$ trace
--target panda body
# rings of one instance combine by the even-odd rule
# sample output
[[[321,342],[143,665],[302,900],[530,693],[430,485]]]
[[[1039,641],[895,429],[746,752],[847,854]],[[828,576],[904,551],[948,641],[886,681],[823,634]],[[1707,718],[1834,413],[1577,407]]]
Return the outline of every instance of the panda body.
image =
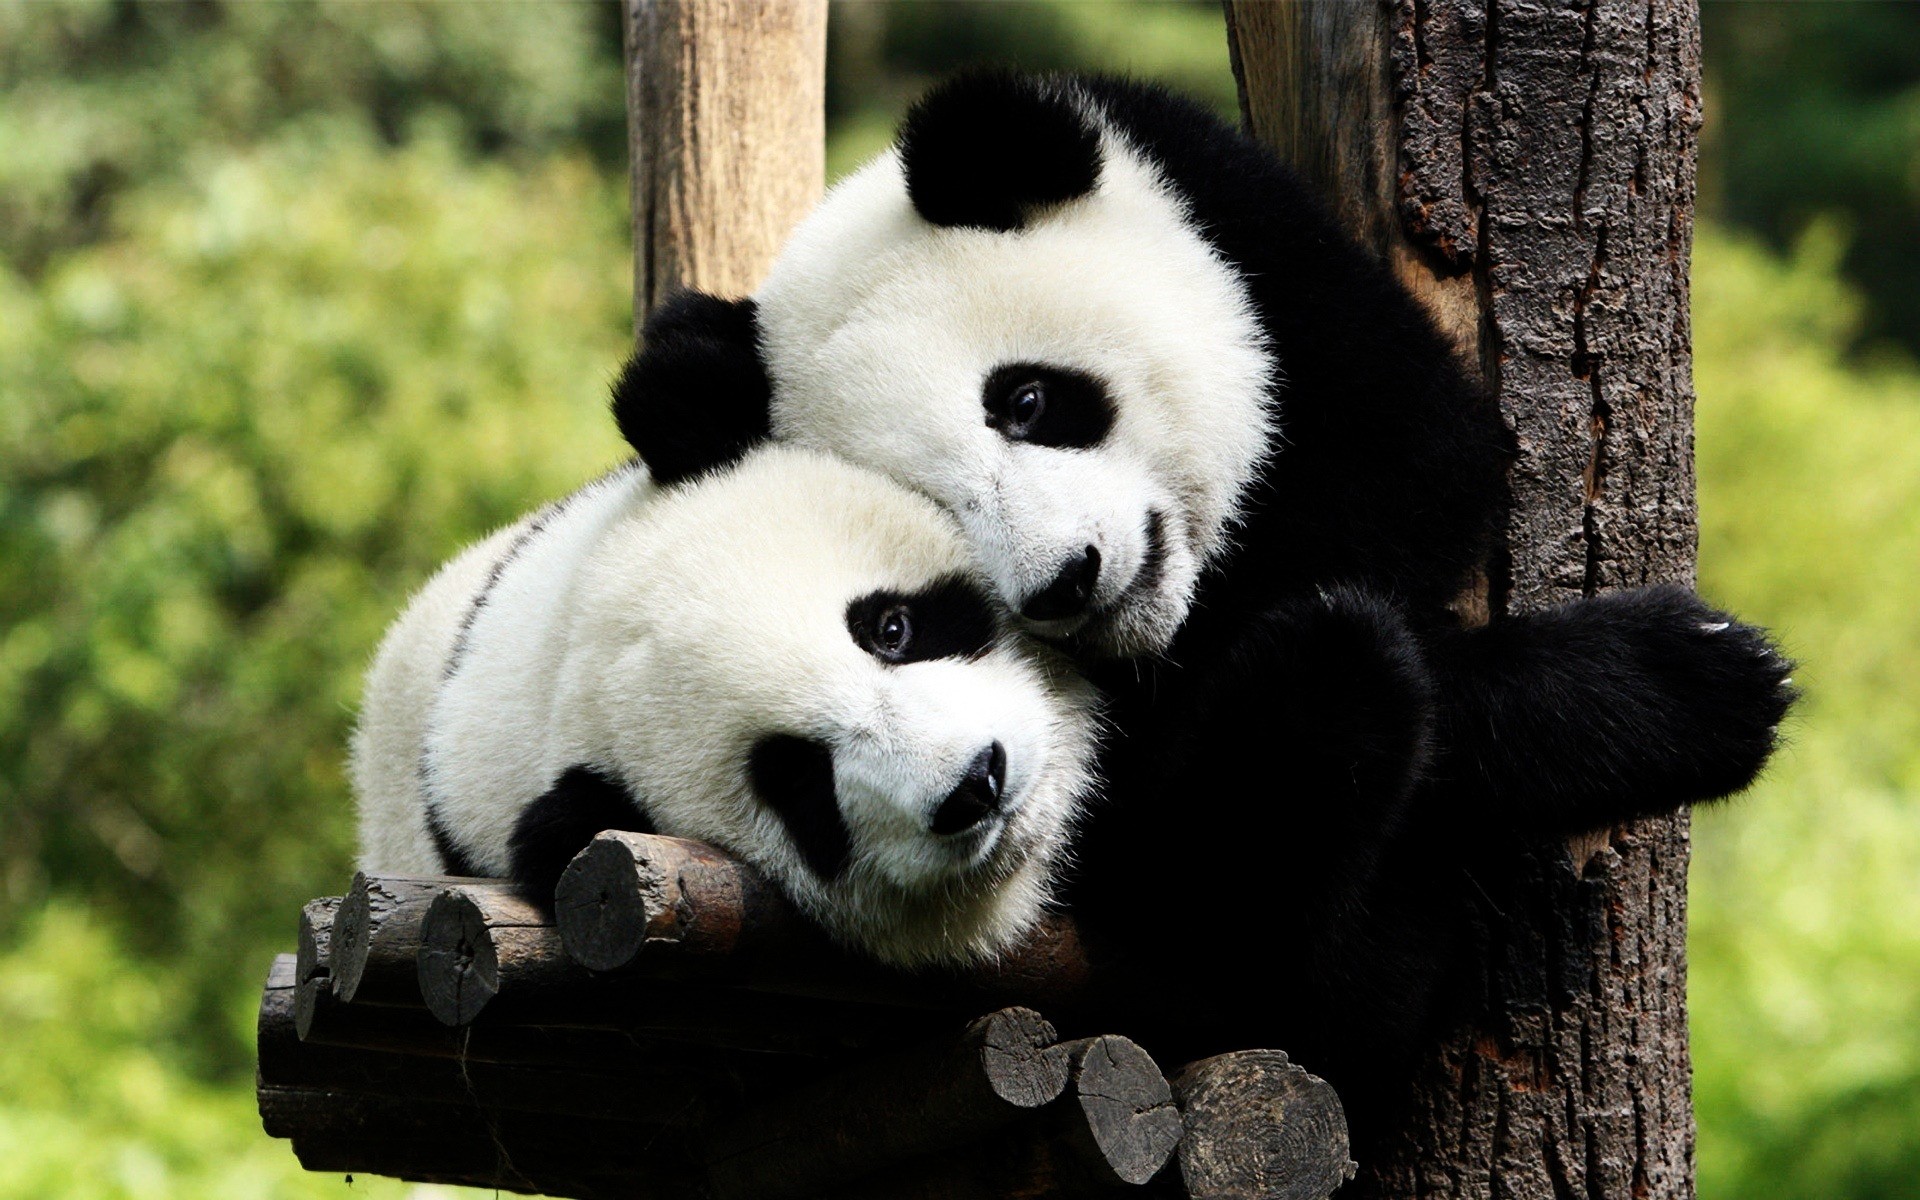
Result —
[[[1481,985],[1476,954],[1539,846],[1742,789],[1766,763],[1791,697],[1788,663],[1762,635],[1675,587],[1630,590],[1468,627],[1451,611],[1505,521],[1513,436],[1420,306],[1272,154],[1188,100],[1126,80],[984,73],[943,84],[910,112],[895,148],[837,186],[798,230],[753,299],[683,295],[660,308],[614,392],[615,418],[642,456],[696,472],[771,437],[831,451],[898,480],[953,512],[1008,606],[1037,631],[1062,641],[1103,688],[1114,733],[1102,751],[1103,801],[1076,843],[1072,899],[1099,952],[1138,981],[1142,1037],[1171,1060],[1272,1043],[1333,1080],[1354,1105],[1393,1092],[1409,1054]],[[1141,911],[1139,881],[1190,864],[1207,879],[1219,921]],[[1252,965],[1276,961],[1298,970],[1277,997]],[[695,384],[724,373],[732,386],[719,400]]]
[[[661,488],[638,463],[624,467],[460,554],[422,590],[388,636],[371,671],[351,765],[361,805],[362,863],[376,871],[508,875],[545,897],[565,860],[601,828],[643,829],[706,840],[753,862],[835,935],[890,962],[953,961],[995,953],[1017,939],[1041,912],[1089,774],[1096,718],[1092,691],[1077,675],[1002,619],[950,519],[929,502],[877,476],[804,449],[769,448],[709,477]]]

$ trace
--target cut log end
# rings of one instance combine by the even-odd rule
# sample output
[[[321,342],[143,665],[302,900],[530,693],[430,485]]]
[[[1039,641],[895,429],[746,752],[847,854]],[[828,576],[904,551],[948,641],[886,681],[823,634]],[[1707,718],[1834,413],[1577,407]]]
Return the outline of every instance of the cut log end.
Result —
[[[625,966],[639,955],[651,933],[670,918],[671,900],[643,851],[628,841],[601,834],[567,866],[557,886],[555,896],[555,916],[565,948],[575,961],[592,970],[609,971]]]
[[[1184,1117],[1185,1130],[1178,1149],[1179,1174],[1187,1195],[1196,1200],[1324,1200],[1355,1175],[1343,1108],[1331,1085],[1288,1061],[1285,1053],[1258,1050],[1227,1054],[1189,1064],[1172,1083]]]
[[[422,922],[417,963],[420,992],[427,1009],[444,1024],[455,1026],[470,1024],[499,992],[499,961],[486,919],[475,899],[457,889],[447,889],[432,902]]]
[[[336,915],[342,903],[342,897],[326,897],[310,901],[303,907],[299,918],[295,960],[295,986],[294,1009],[296,1028],[303,1038],[312,1024],[317,993],[331,986],[331,936]]]
[[[1070,1070],[1067,1051],[1055,1045],[1058,1037],[1052,1025],[1033,1009],[1008,1008],[979,1019],[969,1031],[977,1040],[981,1074],[994,1095],[1011,1107],[1022,1109],[1038,1108],[1058,1098],[1066,1087]]]
[[[1108,1035],[1068,1044],[1073,1081],[1068,1119],[1070,1142],[1099,1181],[1116,1185],[1145,1185],[1171,1160],[1182,1138],[1182,1121],[1170,1087],[1155,1061],[1139,1045],[1124,1037]]]
[[[369,896],[369,877],[363,872],[356,872],[352,883],[335,916],[333,926],[333,944],[340,948],[332,974],[332,990],[334,995],[344,1001],[353,1001],[364,973],[371,940],[373,921]]]

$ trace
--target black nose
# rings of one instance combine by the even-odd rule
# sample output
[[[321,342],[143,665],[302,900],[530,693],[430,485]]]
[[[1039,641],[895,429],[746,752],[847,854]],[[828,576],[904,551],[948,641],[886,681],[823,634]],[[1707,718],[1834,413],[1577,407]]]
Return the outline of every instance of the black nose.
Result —
[[[960,833],[973,827],[1000,806],[1005,781],[1006,757],[1003,745],[996,740],[989,749],[984,749],[974,758],[961,782],[939,806],[932,818],[931,828],[934,833],[944,835]]]
[[[1096,547],[1088,545],[1078,555],[1066,560],[1050,583],[1027,600],[1021,609],[1022,615],[1030,620],[1043,621],[1058,620],[1078,616],[1086,610],[1098,579],[1100,568],[1100,553]]]

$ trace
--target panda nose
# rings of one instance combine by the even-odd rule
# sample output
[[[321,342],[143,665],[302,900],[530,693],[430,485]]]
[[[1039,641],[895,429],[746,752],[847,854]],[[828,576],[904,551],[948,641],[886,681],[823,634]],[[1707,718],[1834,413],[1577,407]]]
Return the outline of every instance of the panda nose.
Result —
[[[1066,561],[1047,585],[1028,599],[1021,609],[1022,616],[1040,622],[1077,617],[1086,610],[1099,576],[1101,558],[1097,547],[1088,545],[1079,553]]]
[[[959,784],[940,805],[931,818],[931,831],[940,835],[958,834],[972,828],[1000,806],[1005,781],[1006,755],[1002,743],[995,741],[990,748],[982,750],[971,762],[965,775]]]

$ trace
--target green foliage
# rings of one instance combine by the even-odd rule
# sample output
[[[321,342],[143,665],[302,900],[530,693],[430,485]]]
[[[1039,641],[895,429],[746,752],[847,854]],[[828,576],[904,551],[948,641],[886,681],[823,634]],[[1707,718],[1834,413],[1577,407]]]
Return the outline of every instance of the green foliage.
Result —
[[[457,545],[588,475],[621,453],[601,404],[628,333],[628,254],[613,5],[0,3],[0,637],[0,1197],[397,1195],[395,1186],[305,1176],[251,1113],[250,1019],[269,953],[289,946],[298,903],[347,879],[352,825],[340,761],[362,668],[407,591]],[[1786,635],[1809,693],[1790,749],[1753,797],[1698,820],[1692,980],[1702,1196],[1894,1198],[1920,1176],[1920,657],[1920,370],[1843,358],[1858,329],[1882,321],[1837,279],[1849,239],[1817,221],[1788,257],[1702,227],[1695,287],[1704,589]],[[871,154],[923,79],[967,59],[1134,69],[1234,106],[1212,4],[835,5],[833,166]],[[1772,137],[1738,114],[1842,92],[1852,109],[1807,117],[1798,155],[1750,167],[1811,213],[1858,206],[1829,184],[1828,148],[1884,189],[1907,118],[1901,14],[1858,21],[1888,53],[1758,45],[1753,63],[1790,63],[1821,87],[1723,86],[1724,149]]]
[[[210,162],[196,180],[165,184],[126,199],[123,234],[54,261],[36,284],[0,270],[0,612],[0,756],[11,778],[0,851],[8,913],[24,913],[54,890],[81,894],[139,931],[140,949],[179,961],[199,983],[168,1035],[197,1039],[212,1061],[240,1069],[246,1050],[208,1020],[220,1001],[241,993],[265,946],[286,940],[299,901],[347,877],[351,824],[339,759],[362,668],[382,627],[430,566],[466,540],[615,459],[620,448],[601,406],[627,340],[629,264],[619,182],[570,157],[518,168],[467,163],[438,136],[383,151],[350,127],[327,125]]]
[[[1801,664],[1795,680],[1807,691],[1786,751],[1750,796],[1698,819],[1691,949],[1701,1197],[1813,1196],[1884,1200],[1909,1196],[1920,1173],[1920,692],[1920,618],[1915,575],[1920,556],[1920,372],[1909,363],[1850,367],[1843,358],[1860,305],[1836,280],[1838,241],[1828,233],[1805,238],[1788,261],[1708,228],[1697,245],[1694,289],[1703,591],[1779,632]]]
[[[983,64],[1037,70],[1096,69],[1158,80],[1206,100],[1224,114],[1237,114],[1239,107],[1218,5],[1210,0],[1105,0],[1101,3],[1013,2],[1006,0],[903,0],[883,5],[860,0],[837,0],[832,11],[829,42],[828,113],[834,130],[828,145],[828,178],[837,178],[884,148],[907,105],[933,81],[957,69]]]
[[[247,1086],[210,1086],[156,1029],[169,1028],[192,983],[183,975],[155,971],[131,958],[99,918],[72,903],[59,902],[28,917],[0,964],[0,1075],[0,1196],[25,1200],[78,1197],[100,1200],[253,1200],[262,1196],[373,1199],[406,1195],[406,1186],[383,1179],[356,1180],[350,1190],[339,1177],[302,1172],[285,1144],[263,1137]],[[263,959],[242,973],[249,988],[265,980]],[[235,1041],[248,1033],[237,1020],[220,1032]]]
[[[1847,276],[1872,298],[1857,334],[1899,340],[1911,351],[1920,352],[1920,6],[1906,3],[1722,3],[1702,8],[1709,120],[1703,154],[1703,202],[1708,211],[1765,235],[1775,248],[1785,248],[1817,222],[1837,219],[1851,236],[1841,261]]]
[[[266,4],[216,0],[185,4],[68,0],[55,4],[0,0],[0,92],[7,100],[0,122],[0,239],[17,269],[35,270],[57,250],[92,240],[111,226],[120,196],[155,177],[208,170],[205,154],[272,135],[289,123],[327,115],[349,121],[395,145],[423,121],[454,131],[461,146],[494,152],[542,153],[563,145],[590,145],[603,162],[624,164],[625,144],[617,10],[614,5],[499,3],[480,5],[394,0],[377,5],[334,0]]]

